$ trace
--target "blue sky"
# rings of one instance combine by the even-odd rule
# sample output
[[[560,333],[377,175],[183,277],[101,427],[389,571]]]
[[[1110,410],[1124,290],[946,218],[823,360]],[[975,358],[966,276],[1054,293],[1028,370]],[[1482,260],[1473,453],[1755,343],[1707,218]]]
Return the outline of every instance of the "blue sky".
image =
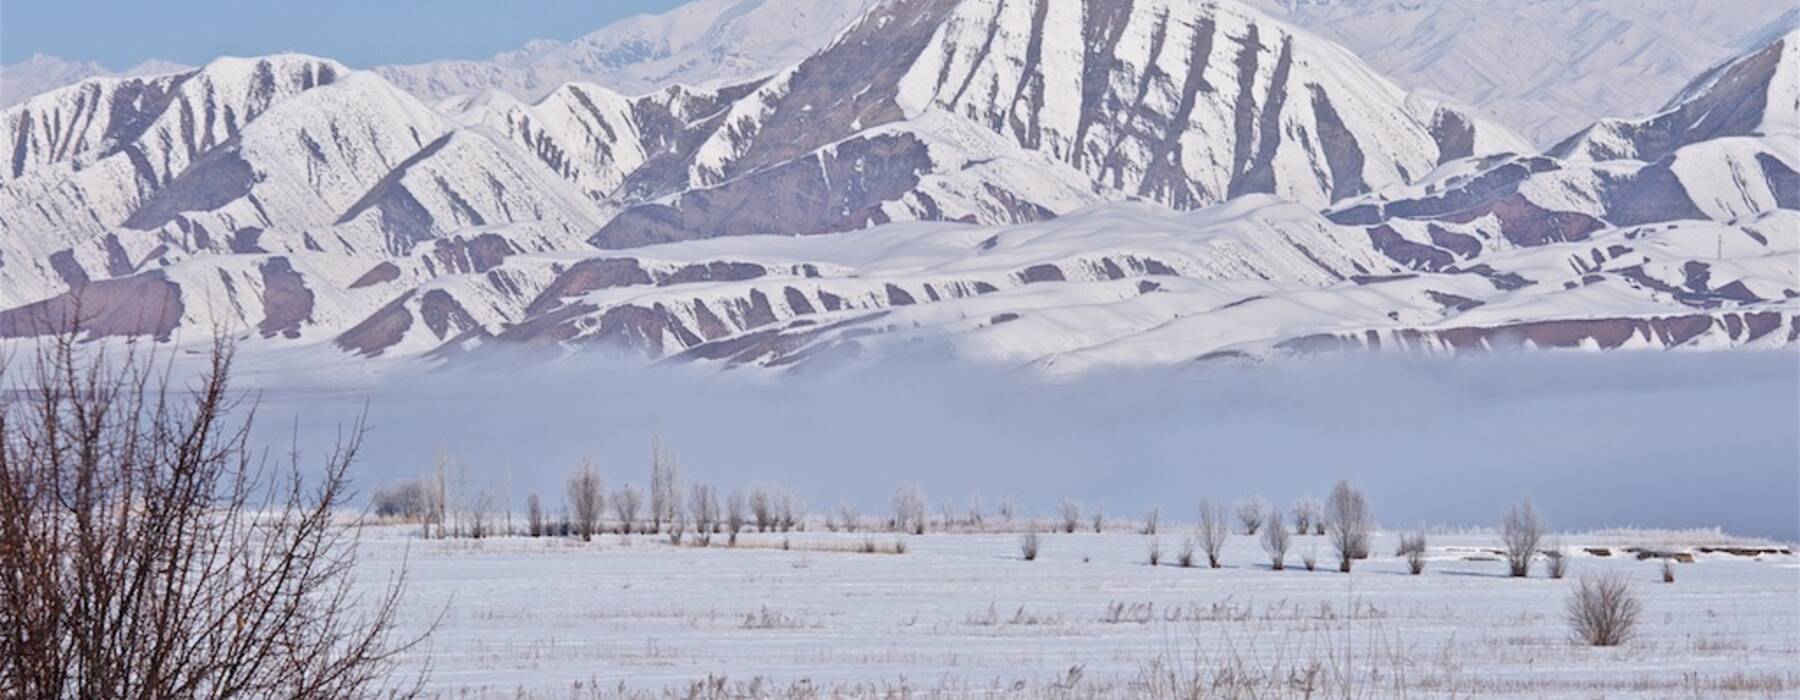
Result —
[[[483,58],[518,46],[533,38],[571,39],[625,16],[668,9],[681,4],[681,0],[535,0],[531,1],[467,0],[313,0],[305,2],[274,2],[263,0],[0,0],[0,63],[13,64],[39,51],[73,60],[93,60],[117,71],[155,57],[195,65],[220,55],[256,55],[290,50],[331,57],[356,67],[451,58]]]

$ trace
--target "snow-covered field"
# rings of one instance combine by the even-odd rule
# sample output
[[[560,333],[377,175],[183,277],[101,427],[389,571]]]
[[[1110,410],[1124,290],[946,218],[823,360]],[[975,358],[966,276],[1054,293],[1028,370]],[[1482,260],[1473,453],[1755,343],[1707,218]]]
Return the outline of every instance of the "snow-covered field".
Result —
[[[1574,558],[1567,580],[1508,578],[1493,533],[1433,535],[1426,573],[1411,577],[1394,551],[1397,534],[1385,531],[1350,576],[1331,571],[1325,537],[1296,537],[1287,571],[1273,571],[1254,538],[1235,535],[1218,570],[1174,566],[1185,526],[1163,526],[1161,567],[1147,566],[1147,538],[1122,522],[1114,533],[1047,534],[1038,561],[1020,560],[1017,534],[873,535],[882,548],[903,539],[905,553],[854,553],[864,534],[748,534],[737,549],[672,547],[662,537],[607,535],[587,544],[571,539],[419,540],[411,527],[378,527],[364,533],[361,582],[376,586],[404,562],[409,582],[401,631],[416,632],[438,619],[435,635],[405,658],[409,673],[430,662],[429,689],[457,697],[552,697],[681,692],[712,679],[730,693],[810,696],[914,694],[927,697],[1139,697],[1172,695],[1196,677],[1206,696],[1300,697],[1312,693],[1366,697],[1526,696],[1531,697],[1793,697],[1800,687],[1800,560],[1790,553],[1747,556],[1697,551],[1727,539],[1714,533],[1603,533],[1563,537]],[[1562,617],[1566,595],[1579,576],[1604,572],[1624,573],[1643,599],[1638,638],[1619,648],[1589,648],[1573,641]],[[1662,584],[1660,564],[1621,552],[1626,545],[1695,551],[1696,562],[1675,565],[1676,583]],[[1316,551],[1320,570],[1306,572],[1300,560]],[[1609,547],[1609,558],[1588,554],[1585,547]]]

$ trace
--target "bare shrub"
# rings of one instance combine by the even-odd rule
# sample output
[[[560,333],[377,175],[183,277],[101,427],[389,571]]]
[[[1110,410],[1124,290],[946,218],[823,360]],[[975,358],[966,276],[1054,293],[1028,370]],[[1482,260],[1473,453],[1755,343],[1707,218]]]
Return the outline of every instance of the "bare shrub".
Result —
[[[678,547],[683,544],[688,524],[688,517],[684,508],[677,502],[674,506],[672,511],[668,512],[665,521],[666,531],[670,544]]]
[[[1407,565],[1409,572],[1413,575],[1418,575],[1423,572],[1426,562],[1427,539],[1425,534],[1422,530],[1414,533],[1401,535],[1397,550],[1397,554],[1403,558]]]
[[[728,539],[728,546],[736,547],[739,534],[746,524],[745,510],[746,506],[746,499],[741,490],[735,488],[727,499],[725,522]]]
[[[1563,579],[1566,575],[1570,559],[1566,554],[1563,544],[1557,540],[1551,540],[1541,553],[1545,557],[1547,574],[1553,579]]]
[[[922,490],[917,485],[904,485],[897,490],[893,500],[893,526],[897,532],[910,532],[914,534],[923,534],[926,526],[926,499]]]
[[[599,528],[604,501],[603,480],[597,466],[590,460],[585,460],[567,480],[567,499],[570,520],[575,533],[584,541],[590,541]]]
[[[1665,558],[1661,562],[1661,578],[1663,583],[1667,584],[1671,584],[1675,582],[1675,572],[1673,559]]]
[[[1234,508],[1244,535],[1255,536],[1263,526],[1269,507],[1266,501],[1259,497],[1239,501]]]
[[[1193,566],[1195,553],[1197,548],[1197,541],[1191,534],[1182,539],[1178,553],[1178,563],[1181,568],[1189,568]]]
[[[1158,566],[1160,562],[1162,552],[1158,536],[1150,535],[1145,537],[1145,541],[1147,552],[1147,562],[1150,567]]]
[[[1295,534],[1302,535],[1310,534],[1317,527],[1323,527],[1323,505],[1315,499],[1309,497],[1297,500],[1292,507],[1291,516]]]
[[[1079,503],[1071,499],[1066,499],[1059,504],[1058,514],[1062,527],[1062,531],[1066,533],[1074,533],[1079,525],[1081,513],[1081,507]]]
[[[1103,533],[1104,524],[1105,520],[1103,507],[1097,507],[1091,518],[1093,531],[1097,534]]]
[[[1142,534],[1149,535],[1153,535],[1158,534],[1162,510],[1161,506],[1153,506],[1146,514]]]
[[[1341,479],[1334,487],[1325,505],[1325,520],[1330,542],[1337,556],[1341,572],[1350,572],[1355,559],[1368,557],[1369,537],[1373,528],[1373,517],[1363,492]]]
[[[1274,509],[1268,512],[1268,520],[1267,527],[1263,528],[1261,539],[1263,548],[1270,558],[1272,570],[1285,570],[1285,558],[1291,542],[1291,535],[1284,526],[1282,515],[1278,509]]]
[[[1628,581],[1618,575],[1581,576],[1566,601],[1566,618],[1576,638],[1592,646],[1610,647],[1625,643],[1633,636],[1636,624],[1642,612],[1642,606]]]
[[[1199,503],[1199,516],[1196,532],[1201,547],[1207,557],[1209,568],[1220,568],[1220,555],[1230,533],[1228,517],[1222,505],[1214,504],[1204,498]]]
[[[856,532],[860,526],[860,516],[855,505],[847,500],[840,502],[837,518],[840,526],[847,532]]]
[[[798,496],[785,488],[777,488],[772,492],[775,517],[775,522],[781,531],[786,532],[794,530],[798,525],[803,506]]]
[[[752,487],[748,502],[750,511],[758,532],[766,532],[774,527],[776,520],[774,505],[774,500],[766,486],[758,484]]]
[[[651,452],[651,477],[650,512],[652,523],[651,533],[661,532],[663,524],[672,520],[675,513],[681,509],[682,490],[681,486],[680,467],[673,455],[663,447],[659,436],[653,436]]]
[[[417,478],[393,484],[376,491],[370,498],[370,510],[378,517],[409,522],[423,522],[429,501],[426,482]]]
[[[1041,538],[1035,526],[1020,536],[1019,542],[1022,560],[1033,561],[1037,558],[1042,542]]]
[[[22,371],[0,361],[0,569],[0,696],[21,698],[370,697],[381,695],[400,654],[417,641],[397,642],[392,638],[405,573],[361,599],[353,579],[360,526],[335,519],[352,497],[347,476],[367,431],[360,417],[317,467],[304,467],[297,448],[278,460],[250,444],[253,415],[230,386],[232,347],[223,340],[216,342],[207,369],[182,387],[132,348],[110,357],[101,348],[79,348],[72,334],[48,339]]]
[[[996,512],[1006,524],[1011,524],[1016,515],[1016,506],[1013,500],[1009,497],[1002,497],[998,504]]]
[[[1501,523],[1502,542],[1510,576],[1515,577],[1528,577],[1532,560],[1536,554],[1545,535],[1546,526],[1537,514],[1530,498],[1508,509]]]
[[[1302,556],[1302,561],[1304,568],[1308,571],[1316,571],[1317,565],[1317,561],[1316,548],[1309,548],[1308,552]]]
[[[628,535],[632,533],[635,526],[639,519],[644,497],[643,492],[637,487],[627,484],[613,494],[612,503],[615,515],[619,522],[621,534]]]
[[[719,526],[720,507],[715,488],[708,484],[694,483],[691,488],[688,510],[694,522],[696,545],[703,547],[710,546],[711,536]]]
[[[543,537],[546,533],[545,516],[539,495],[535,492],[531,492],[526,499],[527,519],[527,532],[530,537]]]

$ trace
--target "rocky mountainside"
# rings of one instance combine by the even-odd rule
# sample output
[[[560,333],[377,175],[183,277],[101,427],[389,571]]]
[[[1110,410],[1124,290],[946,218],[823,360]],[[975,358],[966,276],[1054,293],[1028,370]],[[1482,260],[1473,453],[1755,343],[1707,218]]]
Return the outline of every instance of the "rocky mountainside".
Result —
[[[1405,87],[1444,95],[1482,110],[1541,146],[1555,144],[1601,117],[1639,117],[1656,111],[1681,85],[1710,66],[1747,51],[1796,26],[1800,9],[1787,0],[1734,0],[1730,2],[1646,2],[1634,0],[1252,0],[1271,14],[1346,46]]]
[[[1491,122],[1399,89],[1344,50],[1230,1],[887,0],[808,59],[759,80],[718,88],[673,87],[633,98],[593,84],[567,83],[530,103],[496,92],[429,105],[377,74],[302,55],[220,60],[190,72],[147,78],[96,78],[36,97],[0,115],[0,141],[11,150],[0,180],[0,337],[23,338],[80,323],[90,335],[185,339],[238,328],[253,347],[290,347],[324,363],[348,356],[459,363],[511,362],[520,348],[554,355],[584,348],[620,348],[650,357],[787,368],[925,351],[1060,371],[1271,357],[1359,346],[1451,352],[1515,345],[1601,349],[1771,346],[1794,343],[1800,230],[1800,109],[1792,90],[1792,33],[1704,74],[1652,118],[1602,122],[1543,156]]]

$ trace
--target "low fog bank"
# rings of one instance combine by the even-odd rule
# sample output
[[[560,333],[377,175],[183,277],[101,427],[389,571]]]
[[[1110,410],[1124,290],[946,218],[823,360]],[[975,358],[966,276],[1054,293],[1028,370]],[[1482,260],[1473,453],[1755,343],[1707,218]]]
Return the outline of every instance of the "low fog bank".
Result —
[[[822,512],[848,499],[866,514],[885,513],[897,485],[917,482],[932,500],[965,507],[977,493],[988,509],[1009,496],[1026,512],[1048,515],[1064,497],[1132,519],[1156,503],[1172,518],[1188,522],[1201,495],[1229,501],[1258,494],[1283,507],[1304,494],[1322,498],[1339,477],[1364,485],[1384,526],[1492,524],[1507,505],[1528,493],[1559,531],[1613,526],[1722,527],[1734,533],[1800,540],[1800,358],[1791,353],[1529,354],[1439,359],[1344,355],[1257,367],[1105,374],[1056,383],[1018,373],[947,364],[888,365],[816,377],[774,379],[713,369],[647,367],[597,360],[569,360],[508,373],[395,372],[345,390],[297,377],[263,379],[258,434],[285,446],[297,416],[301,446],[317,458],[343,424],[366,406],[373,428],[354,476],[364,491],[428,471],[439,448],[452,457],[471,483],[510,492],[515,509],[533,489],[560,504],[562,477],[585,455],[598,460],[610,490],[626,482],[647,487],[649,442],[655,433],[679,456],[687,477],[729,488],[759,481],[780,482]]]

